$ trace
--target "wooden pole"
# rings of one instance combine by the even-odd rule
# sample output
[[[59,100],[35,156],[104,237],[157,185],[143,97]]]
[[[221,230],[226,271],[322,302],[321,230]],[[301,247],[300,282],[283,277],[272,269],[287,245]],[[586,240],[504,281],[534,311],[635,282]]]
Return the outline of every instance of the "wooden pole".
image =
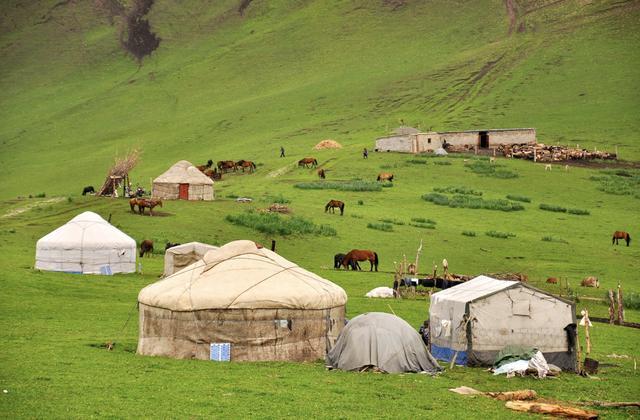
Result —
[[[614,297],[613,291],[611,288],[608,292],[609,300],[609,323],[614,325],[615,321],[615,313],[616,313]]]
[[[277,241],[273,240],[271,242],[271,251],[275,252],[276,246],[276,242]]]
[[[591,344],[589,328],[590,321],[588,315],[588,310],[584,309],[585,315],[584,314],[585,323],[585,337],[587,349],[586,350],[586,356],[590,355],[591,351]]]
[[[618,311],[617,315],[618,319],[618,323],[621,325],[624,321],[624,315],[623,302],[622,289],[620,284],[618,284],[617,297]]]

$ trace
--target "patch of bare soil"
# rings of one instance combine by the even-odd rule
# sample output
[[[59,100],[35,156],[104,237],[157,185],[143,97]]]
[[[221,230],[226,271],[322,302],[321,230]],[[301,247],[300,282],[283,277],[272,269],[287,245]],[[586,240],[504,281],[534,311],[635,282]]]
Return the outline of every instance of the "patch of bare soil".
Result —
[[[397,10],[407,5],[407,0],[383,0],[382,2],[383,6],[390,8],[393,11]]]
[[[504,0],[505,5],[507,13],[509,20],[509,27],[508,34],[511,35],[516,28],[517,21],[517,17],[516,0]]]
[[[154,0],[135,0],[131,11],[127,14],[126,18],[125,33],[122,34],[122,44],[126,51],[135,56],[138,60],[142,60],[146,56],[151,54],[159,46],[161,39],[152,32],[149,21],[143,18],[147,15],[154,3]]]
[[[15,216],[35,208],[60,202],[66,199],[63,197],[57,197],[53,198],[28,204],[22,207],[12,209],[0,217],[1,218],[7,218]]]
[[[238,13],[242,16],[243,16],[245,11],[249,6],[253,0],[241,0],[239,5],[238,8]]]

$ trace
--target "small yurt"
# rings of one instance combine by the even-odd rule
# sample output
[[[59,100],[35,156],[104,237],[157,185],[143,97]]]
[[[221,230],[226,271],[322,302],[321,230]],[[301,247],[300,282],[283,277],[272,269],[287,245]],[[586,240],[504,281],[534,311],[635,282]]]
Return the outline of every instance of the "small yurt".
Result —
[[[436,293],[431,296],[430,319],[431,352],[435,358],[447,361],[454,359],[457,364],[473,366],[489,366],[493,364],[499,352],[507,346],[535,348],[541,351],[548,362],[566,370],[575,370],[576,354],[574,330],[576,320],[575,313],[575,304],[532,287],[522,282],[499,280],[484,276],[480,276],[462,284]]]
[[[323,358],[335,342],[344,325],[347,295],[341,287],[306,270],[251,241],[242,240],[232,242],[206,253],[204,258],[168,277],[142,289],[139,294],[139,340],[137,350],[138,354],[188,359],[247,361],[311,361]]]
[[[96,213],[90,212],[84,212],[40,239],[36,245],[36,259],[35,268],[47,271],[57,271],[88,274],[107,274],[135,272],[136,264],[136,241],[109,223]]]
[[[210,178],[205,175],[188,161],[183,160],[178,162],[161,175],[153,180],[152,195],[155,198],[171,200],[173,199],[194,200],[205,200],[209,201],[214,199],[213,182]]]
[[[164,258],[164,271],[163,276],[168,276],[173,274],[194,263],[203,258],[205,254],[209,251],[218,249],[219,247],[197,242],[191,242],[172,247],[166,250]]]
[[[436,360],[432,357],[418,332],[405,321],[397,316],[385,313],[372,312],[360,315],[349,321],[339,336],[336,344],[327,355],[327,364],[333,368],[350,371],[359,371],[369,369],[375,369],[389,373],[416,372],[426,372],[433,373],[441,370]]]

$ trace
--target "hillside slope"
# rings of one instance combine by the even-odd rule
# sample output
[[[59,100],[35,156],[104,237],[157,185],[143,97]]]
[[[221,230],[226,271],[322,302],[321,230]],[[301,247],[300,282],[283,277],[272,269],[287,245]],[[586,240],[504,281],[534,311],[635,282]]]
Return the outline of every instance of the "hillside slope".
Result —
[[[202,0],[157,2],[147,0],[35,1],[27,5],[17,0],[3,2],[0,39],[3,63],[0,69],[0,157],[5,181],[0,187],[0,197],[7,198],[23,193],[65,194],[81,185],[100,183],[113,156],[137,145],[144,150],[144,161],[135,174],[145,180],[165,169],[176,157],[200,161],[241,157],[258,160],[276,157],[280,144],[292,153],[304,153],[321,138],[336,138],[345,145],[372,146],[374,138],[403,122],[425,129],[447,130],[480,127],[537,127],[540,141],[612,149],[617,145],[623,159],[640,159],[638,56],[640,2],[634,1],[426,1],[222,1],[213,6]],[[160,39],[159,48],[139,62],[123,49],[128,19],[139,4],[151,6],[147,15],[139,15]]]

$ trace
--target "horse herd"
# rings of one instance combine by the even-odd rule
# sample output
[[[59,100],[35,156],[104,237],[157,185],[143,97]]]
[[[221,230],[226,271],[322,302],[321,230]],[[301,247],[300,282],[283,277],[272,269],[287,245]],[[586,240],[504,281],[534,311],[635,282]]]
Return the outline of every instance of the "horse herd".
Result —
[[[129,200],[130,207],[132,212],[135,212],[135,207],[138,206],[138,212],[141,216],[145,214],[145,209],[149,207],[150,216],[153,216],[153,208],[157,206],[163,207],[162,199],[154,199],[140,198],[136,197]]]
[[[246,160],[241,160],[237,161],[229,160],[218,161],[215,167],[213,167],[213,162],[210,158],[206,164],[196,166],[197,169],[207,176],[214,180],[219,180],[222,178],[222,174],[232,171],[237,172],[240,168],[244,173],[246,168],[251,173],[256,170],[256,166],[254,162]]]

